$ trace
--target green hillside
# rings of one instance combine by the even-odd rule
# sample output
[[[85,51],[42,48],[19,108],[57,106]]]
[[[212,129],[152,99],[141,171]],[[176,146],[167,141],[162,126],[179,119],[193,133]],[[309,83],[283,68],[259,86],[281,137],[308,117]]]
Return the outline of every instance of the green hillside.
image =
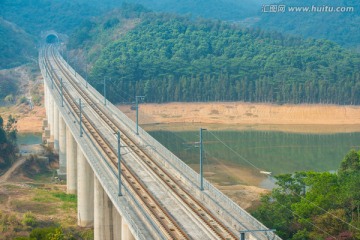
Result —
[[[35,47],[34,38],[15,25],[0,18],[0,69],[15,67],[27,62],[32,58],[35,58],[37,50]]]
[[[54,29],[59,32],[68,33],[75,28],[85,19],[100,14],[99,10],[84,4],[75,3],[75,2],[67,0],[62,1],[58,0],[1,0],[1,16],[7,20],[15,23],[29,33],[39,36],[40,32],[44,30]]]
[[[267,32],[257,29],[243,29],[233,25],[219,21],[200,20],[194,21],[184,17],[149,13],[142,17],[136,27],[131,29],[116,40],[108,42],[91,42],[92,47],[88,46],[90,52],[97,50],[100,55],[93,64],[91,75],[91,83],[101,90],[104,77],[113,79],[109,84],[108,95],[113,102],[130,101],[136,95],[145,95],[147,102],[191,101],[236,101],[294,103],[315,103],[360,104],[360,57],[330,41],[318,40],[307,40],[283,35],[276,32]],[[99,28],[102,35],[117,33],[117,25],[105,30],[99,27],[99,23],[94,23],[88,39],[99,34]]]
[[[271,29],[283,32],[300,35],[305,37],[309,37],[321,39],[326,39],[334,41],[346,47],[360,48],[360,30],[359,26],[360,22],[360,1],[356,0],[305,0],[301,1],[295,0],[285,0],[278,4],[281,5],[285,5],[287,10],[283,13],[274,13],[264,12],[260,15],[261,19],[255,26],[265,29]],[[326,12],[325,8],[322,12],[296,12],[289,10],[289,7],[313,7],[311,6],[323,7],[321,6],[349,7],[353,7],[354,11],[346,12]],[[323,10],[320,7],[319,10]]]
[[[180,0],[182,1],[174,0],[105,0],[101,1],[93,0],[77,0],[77,2],[84,3],[104,9],[110,9],[116,7],[120,7],[123,3],[140,4],[151,10],[163,12],[183,14],[191,14],[194,18],[198,17],[227,20],[240,20],[255,15],[260,8],[261,3],[265,0],[244,0],[240,1],[236,0]]]
[[[31,58],[36,59],[37,51],[35,47],[40,38],[41,31],[53,29],[61,33],[71,33],[73,29],[77,28],[83,20],[100,14],[100,11],[96,9],[83,4],[74,3],[71,1],[63,1],[57,0],[53,1],[47,0],[0,0],[1,15],[0,24],[0,69],[15,67],[28,62]]]

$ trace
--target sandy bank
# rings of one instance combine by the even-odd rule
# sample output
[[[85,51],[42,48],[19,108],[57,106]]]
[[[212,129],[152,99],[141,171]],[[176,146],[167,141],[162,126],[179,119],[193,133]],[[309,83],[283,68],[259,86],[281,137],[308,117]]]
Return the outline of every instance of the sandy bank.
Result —
[[[37,106],[36,106],[32,109],[28,108],[30,107],[26,105],[21,105],[17,106],[13,106],[9,108],[0,108],[0,115],[4,119],[5,123],[7,119],[10,114],[14,117],[16,118],[17,122],[16,126],[19,133],[40,133],[44,130],[42,130],[43,119],[46,117],[45,108]]]
[[[176,129],[176,124],[187,125],[195,125],[203,124],[214,125],[215,128],[225,128],[269,130],[296,132],[356,132],[360,131],[360,106],[349,106],[327,105],[315,104],[317,105],[278,105],[272,104],[232,102],[222,103],[177,103],[155,104],[141,104],[139,111],[141,115],[139,123],[144,125],[159,124],[172,124]],[[130,106],[122,105],[118,107],[125,113],[133,119],[135,119],[135,111],[131,110]]]

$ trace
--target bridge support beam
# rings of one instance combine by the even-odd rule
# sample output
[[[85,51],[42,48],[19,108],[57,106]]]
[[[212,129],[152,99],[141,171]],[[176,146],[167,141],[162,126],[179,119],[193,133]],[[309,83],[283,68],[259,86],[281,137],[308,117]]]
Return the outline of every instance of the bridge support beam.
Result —
[[[44,105],[45,109],[46,117],[48,117],[48,110],[49,112],[48,103],[48,99],[49,95],[46,83],[45,82],[44,80]]]
[[[53,148],[53,125],[54,127],[53,118],[53,99],[51,95],[49,93],[48,98],[48,126],[46,130],[45,128],[45,135],[47,139],[47,145],[49,148]]]
[[[43,120],[43,130],[44,130],[42,138],[43,143],[45,143],[49,140],[50,136],[50,132],[49,127],[50,127],[49,118],[49,94],[47,86],[45,82],[44,83],[44,105],[46,114],[46,118],[44,119]]]
[[[78,168],[77,166],[78,171],[77,180],[77,189],[78,221],[78,225],[82,227],[89,227],[93,226],[94,222],[94,176],[93,172],[82,151],[78,145],[77,152],[77,162]]]
[[[76,194],[77,190],[77,144],[69,128],[67,126],[66,131],[66,169],[67,189],[67,193],[72,194]]]
[[[117,209],[113,206],[112,210],[113,224],[113,238],[114,240],[119,239],[123,239],[122,236],[122,218],[120,214],[118,213]]]
[[[53,108],[54,112],[54,148],[57,153],[59,150],[59,110],[55,103],[54,104],[54,110]]]
[[[49,122],[48,120],[50,131],[50,136],[53,136],[54,132],[52,131],[54,131],[53,127],[54,127],[53,117],[54,115],[53,110],[54,106],[54,102],[52,97],[53,96],[49,95],[49,113],[48,118]]]
[[[66,125],[64,120],[62,116],[60,114],[59,119],[60,117],[59,122],[59,166],[58,175],[63,178],[65,178],[66,174],[66,132]]]
[[[121,239],[126,240],[124,239],[129,240],[135,240],[135,238],[131,232],[127,223],[123,220],[121,224],[121,229],[122,233],[121,235]]]
[[[113,209],[112,203],[100,183],[98,179],[94,177],[94,230],[94,240],[105,240],[103,239],[109,240],[113,239],[114,234],[113,231],[113,212],[112,207]]]

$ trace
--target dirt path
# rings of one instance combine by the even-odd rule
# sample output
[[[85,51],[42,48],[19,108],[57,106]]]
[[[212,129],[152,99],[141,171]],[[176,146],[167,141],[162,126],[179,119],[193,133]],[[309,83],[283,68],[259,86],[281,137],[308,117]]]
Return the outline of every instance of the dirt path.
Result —
[[[1,176],[0,177],[0,184],[3,183],[7,182],[10,177],[11,177],[15,170],[16,170],[23,164],[24,164],[27,158],[28,157],[22,157],[20,158],[8,169],[6,173]]]

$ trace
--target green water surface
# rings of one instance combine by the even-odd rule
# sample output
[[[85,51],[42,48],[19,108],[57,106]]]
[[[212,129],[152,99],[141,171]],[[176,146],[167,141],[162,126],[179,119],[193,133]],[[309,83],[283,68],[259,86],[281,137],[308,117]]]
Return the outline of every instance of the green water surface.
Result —
[[[203,137],[205,156],[205,164],[210,164],[215,161],[247,167],[257,170],[271,171],[274,175],[285,173],[292,173],[296,171],[310,170],[321,171],[334,171],[338,169],[341,161],[347,152],[351,149],[359,150],[360,140],[360,133],[315,134],[287,133],[281,132],[251,131],[246,130],[242,131],[203,131]],[[199,162],[199,131],[194,131],[175,132],[165,131],[152,131],[150,134],[188,164]]]
[[[42,142],[42,138],[41,133],[22,133],[17,135],[17,141],[18,145],[24,145],[41,144]]]

